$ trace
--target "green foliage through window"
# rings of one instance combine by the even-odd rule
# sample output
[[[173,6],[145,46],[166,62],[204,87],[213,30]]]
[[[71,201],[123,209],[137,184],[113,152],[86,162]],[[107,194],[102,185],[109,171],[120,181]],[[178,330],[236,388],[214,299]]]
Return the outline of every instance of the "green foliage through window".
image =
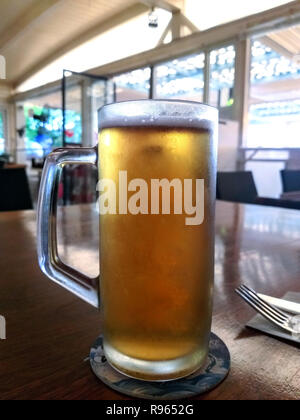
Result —
[[[28,104],[24,106],[25,120],[25,140],[27,155],[41,157],[45,154],[49,153],[53,148],[62,147],[63,135],[62,129],[63,125],[63,117],[61,109],[35,106]],[[82,136],[81,115],[75,111],[67,110],[66,113],[66,127],[65,134],[67,143],[71,143],[80,144]]]

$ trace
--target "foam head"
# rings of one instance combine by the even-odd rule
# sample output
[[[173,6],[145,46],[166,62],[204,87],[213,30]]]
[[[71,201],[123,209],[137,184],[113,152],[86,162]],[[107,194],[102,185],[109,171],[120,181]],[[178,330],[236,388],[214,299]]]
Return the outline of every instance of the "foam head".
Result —
[[[205,130],[211,130],[218,124],[218,110],[210,106],[195,102],[163,100],[142,100],[136,101],[121,102],[107,105],[100,109],[99,114],[99,130],[106,128],[129,127],[148,127],[152,126],[167,127],[190,128]]]

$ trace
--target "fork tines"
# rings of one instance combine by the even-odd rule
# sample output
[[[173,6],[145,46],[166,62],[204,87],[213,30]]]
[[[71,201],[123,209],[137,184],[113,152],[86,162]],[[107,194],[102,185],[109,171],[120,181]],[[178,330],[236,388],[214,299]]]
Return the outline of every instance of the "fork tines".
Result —
[[[288,315],[271,305],[259,297],[257,293],[252,289],[244,285],[243,285],[236,289],[236,293],[241,297],[251,306],[258,312],[263,316],[270,321],[283,328],[288,329],[288,322],[290,318]]]

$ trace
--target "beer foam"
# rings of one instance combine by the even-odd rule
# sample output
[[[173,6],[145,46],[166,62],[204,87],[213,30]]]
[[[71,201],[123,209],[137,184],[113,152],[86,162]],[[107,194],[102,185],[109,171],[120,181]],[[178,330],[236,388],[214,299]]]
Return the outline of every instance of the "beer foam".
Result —
[[[99,129],[125,127],[159,127],[190,128],[211,131],[218,122],[218,110],[210,106],[195,102],[164,100],[141,100],[137,101],[132,101],[122,102],[106,105],[99,110]]]

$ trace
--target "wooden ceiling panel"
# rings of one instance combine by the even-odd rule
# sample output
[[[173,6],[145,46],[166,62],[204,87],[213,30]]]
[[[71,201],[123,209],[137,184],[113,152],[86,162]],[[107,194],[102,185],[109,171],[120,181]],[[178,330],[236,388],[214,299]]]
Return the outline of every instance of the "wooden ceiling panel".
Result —
[[[5,16],[5,19],[1,18],[0,21],[0,34],[4,32],[10,26],[27,10],[30,9],[36,0],[1,0],[0,5],[1,16]]]
[[[298,25],[297,27],[293,27],[283,30],[277,32],[271,33],[267,35],[270,39],[285,49],[293,55],[298,55],[300,52],[300,28]]]
[[[39,63],[44,61],[47,56],[51,56],[65,47],[90,29],[98,25],[101,31],[101,22],[106,22],[113,16],[135,4],[138,0],[41,0],[7,0],[0,0],[0,14],[8,17],[6,27],[3,23],[0,27],[0,54],[6,58],[8,80],[15,83]],[[4,45],[1,45],[1,33],[3,33],[2,40]],[[12,11],[12,3],[15,8],[15,12]]]

